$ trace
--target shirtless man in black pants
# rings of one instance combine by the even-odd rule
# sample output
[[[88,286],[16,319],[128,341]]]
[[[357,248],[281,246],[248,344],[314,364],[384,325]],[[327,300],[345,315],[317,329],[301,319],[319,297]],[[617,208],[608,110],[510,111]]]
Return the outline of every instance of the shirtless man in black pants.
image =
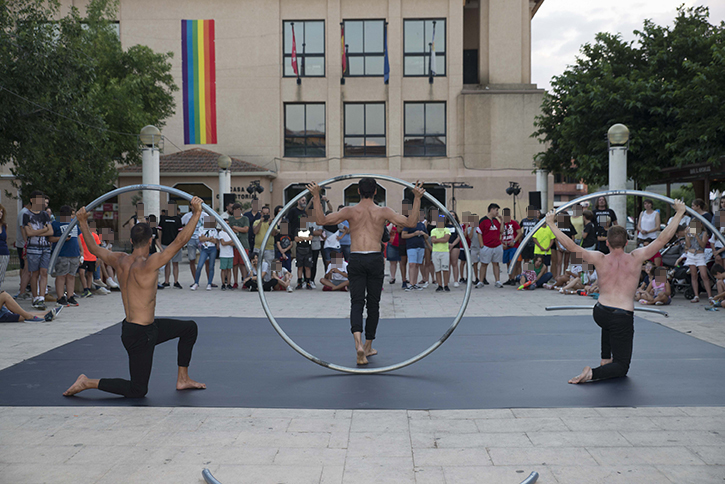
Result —
[[[349,231],[351,238],[351,251],[348,269],[349,288],[351,301],[351,328],[354,338],[358,365],[368,364],[367,357],[378,353],[372,347],[372,341],[375,337],[379,318],[379,303],[383,284],[385,263],[381,250],[381,240],[386,223],[390,222],[399,226],[415,227],[417,223],[421,199],[425,191],[422,187],[422,183],[416,182],[413,207],[408,217],[401,215],[388,207],[379,207],[374,202],[377,184],[373,178],[362,178],[358,185],[358,191],[361,197],[359,204],[342,208],[341,210],[325,215],[322,210],[315,210],[316,223],[321,226],[328,225],[336,225],[346,220],[349,222]],[[306,186],[313,196],[315,207],[321,207],[320,198],[320,187],[314,182]],[[367,316],[365,327],[365,344],[362,343],[363,319],[363,309],[367,301]]]
[[[601,252],[585,250],[563,234],[555,225],[556,216],[554,209],[546,215],[546,222],[556,237],[568,251],[579,253],[585,263],[593,264],[597,271],[600,290],[598,301],[593,310],[594,321],[602,328],[601,347],[601,364],[598,368],[585,367],[581,374],[568,381],[573,384],[624,376],[627,374],[631,360],[634,334],[633,318],[634,314],[634,294],[638,285],[642,264],[656,254],[674,235],[686,210],[685,204],[680,200],[674,200],[676,213],[672,220],[656,239],[647,246],[635,250],[628,254],[623,251],[627,241],[626,229],[615,225],[608,230],[606,243],[611,251],[606,255]]]
[[[89,379],[82,373],[76,381],[63,395],[71,396],[88,389],[96,389],[133,398],[143,397],[147,393],[155,345],[178,337],[178,373],[176,385],[177,390],[194,389],[205,389],[207,385],[192,380],[187,373],[193,346],[197,337],[197,324],[193,321],[155,318],[158,270],[170,262],[174,255],[190,240],[201,214],[202,200],[195,196],[191,202],[193,214],[190,221],[164,251],[149,255],[152,236],[151,227],[145,223],[135,224],[130,231],[133,250],[131,256],[121,252],[112,252],[97,245],[90,233],[87,221],[88,213],[84,206],[76,214],[82,234],[87,242],[89,251],[117,271],[126,317],[122,323],[122,342],[129,356],[130,380],[120,379]]]

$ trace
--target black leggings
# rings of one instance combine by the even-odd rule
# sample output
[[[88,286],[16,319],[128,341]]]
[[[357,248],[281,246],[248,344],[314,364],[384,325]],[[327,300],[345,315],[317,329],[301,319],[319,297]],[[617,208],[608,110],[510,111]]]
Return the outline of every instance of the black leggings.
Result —
[[[595,322],[602,328],[601,341],[601,359],[607,359],[612,358],[612,362],[592,370],[592,380],[598,380],[626,376],[629,368],[632,356],[634,331],[633,319],[634,315],[633,311],[629,311],[618,308],[606,306],[597,303],[594,308],[593,315]]]
[[[157,317],[151,325],[140,325],[123,320],[122,325],[122,342],[129,356],[130,381],[123,379],[100,379],[98,388],[103,391],[120,395],[131,398],[137,398],[145,396],[148,391],[148,384],[152,367],[154,350],[156,345],[179,337],[177,363],[179,367],[189,367],[193,346],[197,338],[198,329],[196,322],[189,320],[161,319]]]
[[[312,261],[311,274],[310,278],[312,281],[316,281],[317,269],[318,260],[321,250],[322,249],[317,249],[319,250],[312,250]]]
[[[364,254],[360,253],[351,253],[348,267],[349,287],[351,302],[351,311],[350,320],[352,333],[363,332],[363,308],[367,305],[367,320],[365,326],[365,339],[370,341],[375,339],[379,318],[379,304],[383,285],[385,264],[382,252]]]

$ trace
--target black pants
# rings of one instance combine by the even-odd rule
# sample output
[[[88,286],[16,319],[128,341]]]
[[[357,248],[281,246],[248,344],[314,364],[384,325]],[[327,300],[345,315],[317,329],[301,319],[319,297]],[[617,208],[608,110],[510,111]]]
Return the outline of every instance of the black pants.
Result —
[[[363,309],[367,305],[367,320],[365,326],[365,339],[370,341],[375,339],[376,332],[379,320],[379,305],[384,279],[384,259],[381,252],[367,254],[351,253],[348,267],[349,287],[351,302],[351,333],[363,332]]]
[[[269,281],[263,282],[263,291],[270,291],[275,288],[278,282],[276,279],[270,279]],[[257,281],[250,280],[244,283],[243,287],[252,289],[257,291],[258,287]]]
[[[146,395],[152,366],[155,346],[172,339],[179,337],[177,363],[179,367],[188,367],[191,359],[192,350],[197,338],[198,329],[196,322],[189,320],[161,319],[157,317],[151,325],[140,325],[123,320],[122,325],[122,342],[129,356],[130,381],[123,379],[100,379],[98,388],[103,391],[121,395],[131,398],[138,398]]]
[[[321,251],[321,249],[317,249],[319,250],[312,250],[312,259],[311,274],[310,278],[313,282],[314,281],[316,280],[317,270],[318,259]]]
[[[593,315],[595,321],[602,331],[601,338],[601,359],[607,359],[612,358],[613,362],[593,369],[592,374],[592,380],[598,380],[626,376],[629,368],[632,356],[634,331],[633,319],[634,315],[633,311],[629,311],[618,308],[606,306],[597,303],[594,308]]]

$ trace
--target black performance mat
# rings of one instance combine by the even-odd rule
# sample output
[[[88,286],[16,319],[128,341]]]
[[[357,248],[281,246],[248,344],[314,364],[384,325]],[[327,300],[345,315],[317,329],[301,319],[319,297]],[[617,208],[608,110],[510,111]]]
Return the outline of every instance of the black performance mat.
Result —
[[[640,406],[725,406],[725,366],[725,349],[694,338],[643,319],[636,318],[634,356],[628,377],[586,385],[570,385],[566,382],[588,364],[594,366],[599,362],[599,330],[590,316],[561,316],[537,317],[465,318],[446,343],[424,360],[396,372],[378,375],[349,375],[328,370],[305,360],[285,344],[265,318],[196,318],[200,329],[190,371],[192,377],[209,385],[206,391],[176,392],[176,341],[157,346],[148,396],[140,399],[126,399],[92,389],[70,399],[60,395],[82,372],[91,377],[128,377],[127,356],[120,340],[120,324],[0,371],[0,406],[148,405],[157,406],[370,409],[462,409],[485,408]],[[450,324],[453,318],[381,320],[375,346],[381,354],[371,358],[371,365],[385,366],[408,358],[434,343]],[[354,367],[354,346],[347,319],[281,319],[280,324],[298,344],[327,361]]]

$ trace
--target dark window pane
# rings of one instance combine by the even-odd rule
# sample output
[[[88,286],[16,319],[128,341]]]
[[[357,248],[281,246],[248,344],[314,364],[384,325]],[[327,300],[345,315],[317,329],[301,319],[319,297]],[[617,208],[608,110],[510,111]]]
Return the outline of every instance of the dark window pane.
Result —
[[[285,156],[290,157],[301,157],[305,156],[304,138],[285,138]]]
[[[345,43],[349,46],[348,53],[363,53],[363,21],[345,21]]]
[[[365,135],[364,124],[364,117],[365,105],[361,104],[345,104],[345,135]]]
[[[324,135],[325,131],[325,108],[324,104],[307,104],[307,135],[316,134],[320,134]],[[323,141],[323,147],[324,145],[324,139]]]
[[[426,106],[426,135],[437,134],[445,134],[445,104],[441,103],[428,103]]]
[[[424,52],[424,48],[423,21],[416,21],[405,21],[404,26],[405,35],[404,42],[404,53],[420,53]]]
[[[382,104],[367,104],[366,107],[365,134],[369,135],[376,135],[385,134],[385,105],[381,103]]]
[[[366,75],[384,75],[384,56],[366,56]]]
[[[305,121],[304,112],[305,106],[301,104],[287,104],[286,107],[286,126],[285,126],[287,134],[298,135],[304,135],[305,125]]]
[[[366,21],[364,29],[365,31],[365,44],[364,48],[366,53],[378,53],[384,51],[383,45],[384,41],[384,21]]]
[[[423,56],[406,56],[404,59],[404,76],[410,76],[423,75],[427,73],[427,65],[425,65]]]
[[[304,60],[305,68],[304,70],[305,76],[324,76],[325,72],[324,57],[305,57]]]
[[[404,142],[404,156],[425,156],[424,138],[420,137],[405,137]]]
[[[349,75],[354,76],[360,76],[364,75],[364,57],[359,56],[357,57],[348,57]]]
[[[320,54],[325,52],[324,47],[324,22],[320,21],[308,21],[304,23],[305,25],[305,35],[304,40],[305,44],[305,53],[316,53]],[[297,49],[301,52],[301,47]]]
[[[361,138],[346,137],[345,139],[344,156],[364,156],[364,138],[360,137]]]
[[[405,103],[405,134],[408,135],[424,134],[424,105],[420,103]]]
[[[384,157],[386,154],[386,145],[385,147],[386,140],[384,137],[366,138],[366,156],[379,156]]]
[[[426,137],[425,143],[426,145],[426,156],[446,156],[446,136],[441,136],[439,137]]]

